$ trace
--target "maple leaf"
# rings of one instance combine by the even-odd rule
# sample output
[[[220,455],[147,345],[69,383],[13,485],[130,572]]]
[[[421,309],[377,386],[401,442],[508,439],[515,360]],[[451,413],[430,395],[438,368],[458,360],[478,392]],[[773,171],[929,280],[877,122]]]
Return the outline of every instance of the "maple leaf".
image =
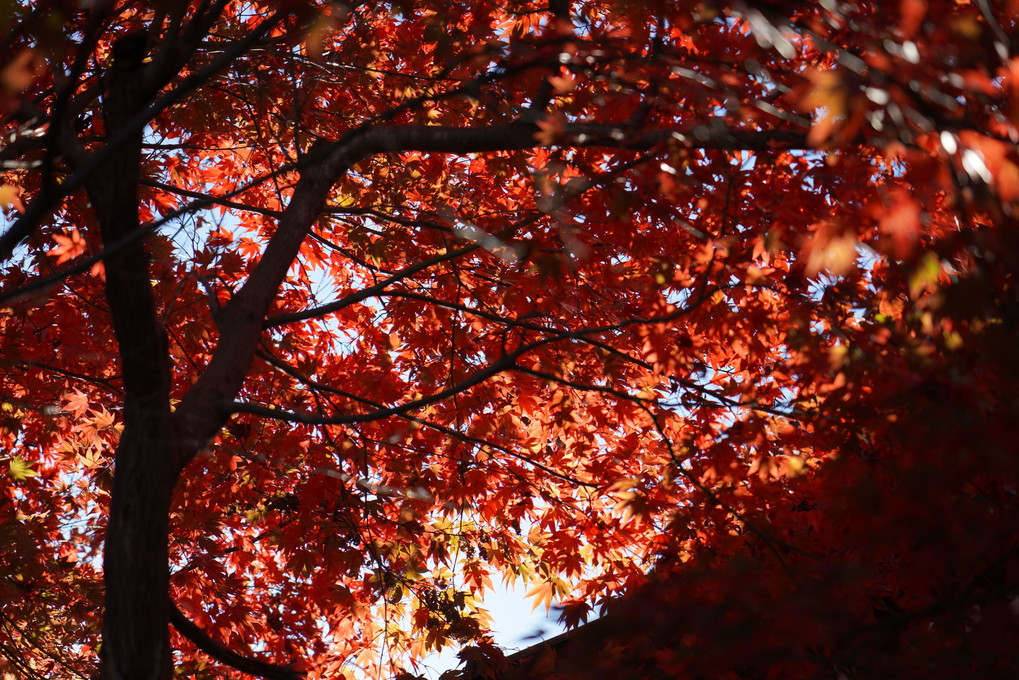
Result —
[[[919,206],[908,196],[897,195],[893,200],[893,204],[880,219],[880,230],[891,237],[893,255],[899,259],[903,259],[910,254],[916,244],[919,237],[921,227]]]
[[[561,603],[555,606],[559,613],[559,621],[568,628],[574,628],[587,621],[592,609],[591,605],[587,602],[583,600],[575,600]]]
[[[53,239],[58,245],[47,252],[47,255],[57,258],[56,264],[62,264],[81,255],[86,249],[86,243],[77,228],[72,228],[68,234],[54,234]]]
[[[78,390],[74,390],[64,395],[61,404],[62,409],[69,412],[76,418],[80,418],[89,408],[88,396]]]
[[[535,141],[542,145],[547,146],[555,144],[563,137],[565,128],[564,122],[560,119],[555,117],[552,117],[537,121],[539,132],[535,133]]]
[[[15,457],[10,460],[8,465],[10,474],[13,479],[17,481],[22,481],[37,476],[38,472],[33,469],[33,464],[24,460],[19,457]]]
[[[807,274],[811,276],[823,271],[836,275],[845,274],[853,268],[858,257],[856,236],[852,231],[844,229],[834,223],[827,222],[817,225],[817,230],[804,249],[807,256],[806,265]]]
[[[551,84],[553,91],[558,95],[568,94],[569,93],[576,89],[577,85],[575,78],[570,74],[564,74],[566,75],[549,78],[549,83]]]
[[[533,599],[532,611],[541,606],[548,612],[553,604],[555,596],[555,586],[550,582],[542,582],[527,591],[526,596]]]

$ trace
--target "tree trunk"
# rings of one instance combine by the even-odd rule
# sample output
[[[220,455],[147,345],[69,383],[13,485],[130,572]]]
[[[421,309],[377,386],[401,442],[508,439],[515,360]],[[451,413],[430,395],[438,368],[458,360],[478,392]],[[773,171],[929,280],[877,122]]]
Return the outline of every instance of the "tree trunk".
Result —
[[[150,422],[151,428],[126,427],[117,451],[109,521],[104,553],[105,610],[102,653],[102,680],[168,680],[172,673],[168,625],[169,620],[168,515],[174,476],[173,452],[168,444],[167,430],[158,423]]]
[[[119,351],[124,390],[123,432],[117,449],[109,519],[104,550],[105,611],[101,669],[102,680],[169,680],[172,674],[172,657],[169,640],[168,516],[172,492],[178,473],[178,458],[169,405],[170,365],[165,332],[159,320],[150,280],[148,251],[139,236],[138,197],[142,136],[140,132],[120,145],[97,175],[86,183],[97,216],[105,250],[115,245],[123,248],[104,259],[107,297]],[[143,61],[146,51],[146,35],[140,32],[121,37],[113,46],[114,62],[108,80],[103,109],[107,139],[114,137],[146,106]]]

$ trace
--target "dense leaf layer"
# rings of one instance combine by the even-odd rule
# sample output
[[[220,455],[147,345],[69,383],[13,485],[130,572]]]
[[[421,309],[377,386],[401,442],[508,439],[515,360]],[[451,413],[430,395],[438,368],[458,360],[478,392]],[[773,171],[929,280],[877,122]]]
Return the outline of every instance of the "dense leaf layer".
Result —
[[[156,3],[26,3],[0,8],[1,197],[7,216],[0,242],[0,433],[8,474],[0,484],[0,657],[18,677],[91,677],[101,665],[104,678],[230,677],[238,671],[269,677],[389,677],[445,645],[466,645],[467,673],[496,673],[482,598],[499,580],[523,584],[539,605],[559,604],[571,626],[609,602],[606,621],[579,636],[582,664],[562,653],[557,671],[639,677],[952,677],[1014,673],[1003,646],[1016,629],[1016,219],[1019,182],[1017,3],[911,0],[851,4],[775,2],[250,2],[168,0]]]

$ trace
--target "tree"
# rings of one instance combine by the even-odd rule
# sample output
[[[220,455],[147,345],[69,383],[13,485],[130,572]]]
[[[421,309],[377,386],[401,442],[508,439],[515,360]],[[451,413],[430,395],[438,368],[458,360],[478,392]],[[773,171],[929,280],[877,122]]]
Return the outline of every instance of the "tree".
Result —
[[[876,2],[431,2],[53,2],[4,5],[0,97],[5,108],[1,198],[8,209],[0,244],[0,403],[7,478],[1,484],[0,653],[16,676],[131,678],[388,676],[442,645],[463,642],[471,673],[494,674],[499,664],[480,599],[497,577],[526,583],[538,605],[558,602],[571,625],[607,603],[605,622],[586,631],[585,672],[638,677],[955,677],[1016,671],[1005,650],[1016,625],[1017,268],[1017,3],[955,0]]]

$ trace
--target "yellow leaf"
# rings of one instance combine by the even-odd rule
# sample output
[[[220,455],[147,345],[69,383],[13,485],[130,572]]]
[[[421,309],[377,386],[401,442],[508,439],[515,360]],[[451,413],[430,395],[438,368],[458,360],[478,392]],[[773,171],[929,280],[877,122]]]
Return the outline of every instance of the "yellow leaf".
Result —
[[[9,93],[19,93],[29,87],[38,73],[41,62],[36,60],[36,55],[32,49],[24,49],[13,59],[6,64],[0,71],[0,89],[4,90]]]
[[[806,465],[805,461],[802,457],[794,455],[784,457],[783,473],[786,478],[793,478],[806,473]]]
[[[2,184],[0,187],[0,204],[4,207],[12,207],[19,212],[24,212],[24,205],[21,200],[20,196],[21,192],[20,188],[9,184]]]
[[[552,87],[555,94],[560,95],[569,93],[575,90],[577,86],[575,78],[570,74],[566,74],[565,76],[559,77],[553,77],[549,78],[549,82]]]
[[[324,15],[316,19],[312,25],[307,31],[305,37],[305,46],[306,54],[311,57],[317,59],[321,58],[325,45],[330,33],[334,28],[335,22],[334,18],[330,16]]]
[[[840,73],[836,71],[815,71],[809,76],[814,85],[810,92],[803,98],[803,107],[808,111],[817,112],[807,142],[814,147],[828,140],[844,121],[848,110],[848,92]]]
[[[831,347],[829,351],[829,361],[832,371],[841,368],[846,362],[849,353],[849,349],[846,345],[838,344]]]

